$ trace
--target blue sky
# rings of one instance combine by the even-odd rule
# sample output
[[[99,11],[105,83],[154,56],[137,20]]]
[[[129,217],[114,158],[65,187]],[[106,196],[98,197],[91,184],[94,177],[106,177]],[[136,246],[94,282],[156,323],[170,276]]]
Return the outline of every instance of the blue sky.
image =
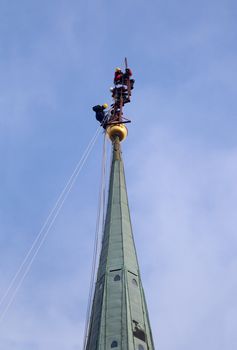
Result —
[[[1,159],[0,234],[0,295],[4,294],[11,279],[28,250],[97,127],[91,106],[110,100],[109,88],[112,81],[114,68],[121,65],[127,55],[136,80],[132,104],[126,107],[126,112],[133,122],[129,127],[129,136],[123,146],[123,151],[134,232],[156,347],[163,350],[210,349],[236,350],[237,345],[236,320],[237,308],[236,208],[237,188],[237,143],[236,139],[237,121],[236,83],[237,79],[236,55],[237,51],[236,2],[232,0],[220,1],[151,1],[147,0],[125,1],[29,1],[8,1],[0,0],[0,155]],[[0,327],[0,348],[6,350],[79,350],[82,345],[96,216],[102,146],[101,136],[28,275]]]

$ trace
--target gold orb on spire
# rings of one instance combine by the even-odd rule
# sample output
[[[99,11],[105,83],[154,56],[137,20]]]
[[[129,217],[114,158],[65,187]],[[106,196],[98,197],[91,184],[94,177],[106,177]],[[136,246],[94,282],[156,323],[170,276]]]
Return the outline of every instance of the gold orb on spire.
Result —
[[[123,124],[117,124],[113,125],[109,125],[106,129],[107,134],[112,142],[116,136],[118,136],[120,141],[122,141],[126,139],[128,132],[128,131],[125,125]]]

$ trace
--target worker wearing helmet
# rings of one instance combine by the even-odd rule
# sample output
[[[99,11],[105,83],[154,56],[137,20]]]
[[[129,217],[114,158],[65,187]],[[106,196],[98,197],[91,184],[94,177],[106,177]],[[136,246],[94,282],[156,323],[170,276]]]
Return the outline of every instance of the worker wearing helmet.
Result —
[[[114,79],[114,83],[115,85],[122,84],[123,78],[123,73],[119,67],[118,66],[115,70]]]
[[[130,68],[126,68],[125,73],[123,75],[123,83],[128,86],[128,84],[131,91],[133,89],[135,80],[134,79],[130,79],[132,75],[132,72]]]
[[[105,127],[108,113],[107,113],[104,111],[108,108],[108,104],[106,103],[102,104],[104,105],[97,105],[92,108],[93,110],[96,114],[96,118],[101,124],[105,129]]]

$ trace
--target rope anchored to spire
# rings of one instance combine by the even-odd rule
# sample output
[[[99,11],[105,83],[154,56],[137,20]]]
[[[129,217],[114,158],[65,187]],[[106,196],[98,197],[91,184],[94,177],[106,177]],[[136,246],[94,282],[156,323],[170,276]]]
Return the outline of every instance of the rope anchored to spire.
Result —
[[[85,150],[81,158],[77,164],[72,174],[58,198],[55,204],[44,223],[19,267],[9,284],[8,288],[3,295],[0,300],[0,323],[4,319],[18,292],[32,266],[32,265],[38,254],[40,249],[44,243],[58,215],[61,210],[63,205],[67,198],[82,169],[92,150],[100,133],[100,128],[98,128],[95,133]]]

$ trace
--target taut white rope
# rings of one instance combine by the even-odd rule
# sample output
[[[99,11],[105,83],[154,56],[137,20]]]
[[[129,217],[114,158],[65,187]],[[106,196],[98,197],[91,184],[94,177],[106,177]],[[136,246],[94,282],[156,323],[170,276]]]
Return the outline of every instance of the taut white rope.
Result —
[[[78,176],[90,153],[95,143],[100,132],[100,127],[99,127],[89,143],[81,158],[77,164],[72,174],[63,190],[59,196],[57,201],[47,218],[25,257],[13,278],[12,279],[6,291],[2,297],[0,301],[0,305],[3,309],[3,311],[0,315],[0,322],[2,321],[15,298],[16,295],[23,282],[31,267],[52,226],[56,219],[60,211],[72,188]],[[12,294],[4,308],[3,304],[8,297],[11,292]],[[47,230],[45,230],[47,226]]]

